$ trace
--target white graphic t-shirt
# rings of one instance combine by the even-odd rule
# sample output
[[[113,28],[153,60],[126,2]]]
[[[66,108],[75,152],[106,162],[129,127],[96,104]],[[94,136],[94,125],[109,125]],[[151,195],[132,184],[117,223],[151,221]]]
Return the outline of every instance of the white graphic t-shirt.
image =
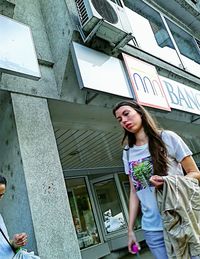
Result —
[[[148,148],[148,144],[140,146],[134,146],[131,148],[126,147],[123,153],[123,159],[125,171],[126,174],[130,175],[131,178],[141,204],[142,214],[142,229],[152,231],[158,231],[163,229],[162,224],[162,220],[158,209],[156,200],[154,192],[155,192],[155,189],[149,181],[150,178],[153,174],[153,168],[151,156]],[[176,133],[169,131],[162,131],[162,138],[166,145],[168,153],[169,164],[168,173],[170,175],[179,174],[183,174],[182,168],[180,163],[184,157],[192,154],[190,150],[180,137]]]
[[[0,259],[12,259],[14,255],[14,253],[11,248],[10,246],[5,239],[1,232],[0,233]],[[7,230],[2,217],[0,213],[0,227],[6,236],[8,240],[9,240],[9,239],[8,235]]]

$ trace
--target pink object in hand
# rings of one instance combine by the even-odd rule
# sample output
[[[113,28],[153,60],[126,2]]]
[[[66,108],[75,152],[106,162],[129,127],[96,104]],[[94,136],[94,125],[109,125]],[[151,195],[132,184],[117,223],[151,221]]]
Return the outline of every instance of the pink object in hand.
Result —
[[[139,252],[139,249],[137,244],[135,243],[134,243],[131,248],[132,252],[137,253]]]

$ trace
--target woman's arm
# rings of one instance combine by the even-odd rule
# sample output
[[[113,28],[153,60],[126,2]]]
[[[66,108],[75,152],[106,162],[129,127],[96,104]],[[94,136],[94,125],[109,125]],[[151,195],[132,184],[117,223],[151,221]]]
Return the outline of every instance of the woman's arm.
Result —
[[[186,173],[187,178],[188,177],[195,178],[200,182],[200,173],[198,168],[192,156],[185,156],[181,162],[180,162]],[[164,181],[162,177],[160,176],[154,175],[150,178],[150,182],[157,188],[162,187]]]
[[[134,254],[135,253],[131,251],[131,248],[132,244],[137,243],[136,240],[135,234],[134,234],[133,230],[136,218],[138,213],[139,205],[139,200],[137,196],[136,191],[133,185],[131,177],[129,176],[130,187],[130,191],[129,208],[129,215],[128,232],[128,249],[130,253]]]
[[[181,164],[185,171],[187,176],[190,177],[195,178],[200,181],[200,173],[198,168],[192,156],[188,156],[182,159]]]

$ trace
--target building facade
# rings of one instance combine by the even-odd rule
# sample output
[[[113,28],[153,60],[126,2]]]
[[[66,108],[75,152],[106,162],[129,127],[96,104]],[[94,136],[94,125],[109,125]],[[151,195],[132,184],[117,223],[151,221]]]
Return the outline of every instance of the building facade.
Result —
[[[112,115],[112,108],[115,103],[123,99],[136,99],[147,107],[163,128],[173,130],[182,136],[191,149],[196,163],[200,162],[200,1],[174,0],[169,1],[155,0],[101,0],[97,1],[91,0],[0,0],[0,14],[30,27],[40,72],[40,78],[28,77],[20,72],[14,72],[10,69],[1,69],[0,94],[0,115],[1,119],[0,132],[1,146],[0,150],[1,158],[0,163],[1,173],[8,179],[8,191],[1,203],[1,210],[10,234],[25,231],[29,234],[28,249],[36,252],[42,259],[118,258],[127,245],[128,200],[129,190],[128,180],[123,171],[121,138],[123,134]],[[135,229],[139,241],[144,239],[140,226],[139,215]]]

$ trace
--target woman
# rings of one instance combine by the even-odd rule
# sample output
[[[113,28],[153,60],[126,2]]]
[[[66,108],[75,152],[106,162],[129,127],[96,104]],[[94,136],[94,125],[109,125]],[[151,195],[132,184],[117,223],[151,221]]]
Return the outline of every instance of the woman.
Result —
[[[155,122],[148,112],[140,105],[134,101],[123,101],[115,105],[113,110],[113,114],[119,122],[124,131],[123,143],[127,144],[123,152],[123,158],[125,173],[129,175],[130,188],[129,213],[128,236],[128,248],[130,253],[135,253],[131,251],[132,244],[137,243],[133,230],[140,203],[142,212],[142,229],[143,229],[146,242],[155,258],[158,259],[168,259],[164,242],[162,220],[158,209],[153,187],[160,188],[163,184],[163,176],[177,174],[183,175],[182,166],[188,176],[200,180],[200,173],[192,157],[192,153],[184,142],[176,133],[169,131],[162,131],[158,129]]]
[[[22,246],[25,246],[27,243],[27,237],[26,233],[15,234],[12,240],[10,240],[10,246],[8,243],[8,235],[6,227],[3,219],[1,215],[0,213],[0,216],[0,258],[3,259],[12,259],[14,255],[13,249],[14,250],[16,250]],[[7,182],[5,178],[6,177],[4,177],[0,175],[0,199],[2,199],[5,193],[6,189]],[[12,249],[11,247],[12,245]]]

